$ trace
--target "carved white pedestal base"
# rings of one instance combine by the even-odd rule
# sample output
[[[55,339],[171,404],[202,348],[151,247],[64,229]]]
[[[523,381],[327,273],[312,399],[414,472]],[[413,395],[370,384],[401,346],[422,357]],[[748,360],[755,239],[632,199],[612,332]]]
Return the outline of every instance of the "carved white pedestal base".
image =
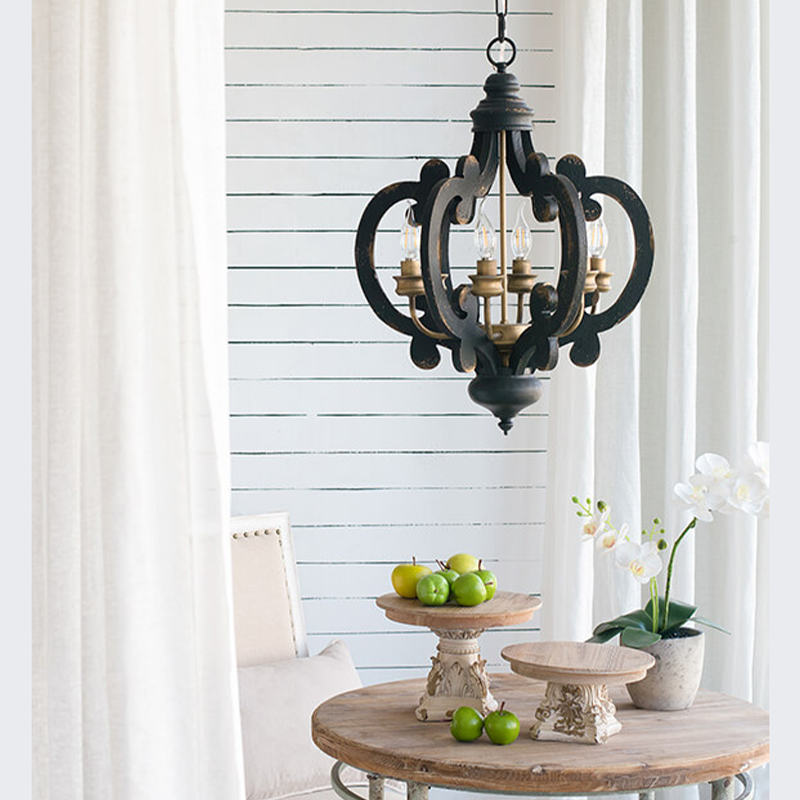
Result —
[[[621,723],[615,718],[616,709],[609,696],[606,685],[577,685],[548,682],[544,697],[535,714],[536,721],[530,729],[531,738],[545,740],[583,742],[593,744],[602,744],[612,735],[621,730]]]
[[[439,638],[438,655],[431,657],[432,667],[427,679],[426,692],[421,698],[415,713],[419,721],[445,721],[450,719],[457,708],[464,705],[471,706],[484,715],[496,709],[499,705],[489,691],[489,679],[485,669],[486,661],[480,657],[478,638],[484,630],[432,629]]]

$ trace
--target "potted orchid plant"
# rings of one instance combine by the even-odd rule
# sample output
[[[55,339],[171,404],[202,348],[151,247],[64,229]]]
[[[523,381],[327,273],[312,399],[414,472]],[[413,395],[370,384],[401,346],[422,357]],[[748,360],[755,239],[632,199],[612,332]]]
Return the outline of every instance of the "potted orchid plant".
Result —
[[[626,524],[616,527],[611,520],[609,505],[600,499],[595,503],[588,497],[584,503],[574,496],[571,501],[578,506],[577,515],[584,519],[583,530],[584,539],[595,541],[598,549],[614,555],[617,564],[649,589],[649,599],[644,607],[599,624],[588,642],[604,643],[619,635],[621,645],[647,650],[657,655],[657,664],[643,681],[627,686],[636,705],[648,708],[684,708],[691,704],[698,689],[702,667],[702,638],[699,631],[685,626],[692,621],[722,630],[720,626],[696,614],[697,607],[672,598],[672,587],[677,549],[699,522],[712,522],[714,513],[744,512],[761,517],[769,515],[769,445],[760,441],[751,445],[741,464],[734,468],[724,457],[711,453],[702,454],[696,461],[697,473],[674,487],[675,494],[692,512],[692,518],[670,545],[657,517],[649,530],[642,531],[641,541],[632,541]],[[696,676],[690,680],[681,679],[685,691],[680,699],[667,701],[643,699],[639,703],[634,694],[643,694],[660,673],[663,680],[669,668],[663,655],[676,647],[676,640],[694,640],[685,646],[695,648]],[[668,551],[663,595],[659,593],[658,578],[665,568],[661,553]],[[688,664],[686,651],[682,650],[674,669],[684,672]]]

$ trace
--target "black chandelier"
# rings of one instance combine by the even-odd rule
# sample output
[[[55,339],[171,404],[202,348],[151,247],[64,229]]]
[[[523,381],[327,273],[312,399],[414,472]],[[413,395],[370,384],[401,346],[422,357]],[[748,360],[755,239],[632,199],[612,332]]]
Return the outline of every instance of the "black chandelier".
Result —
[[[456,370],[476,373],[469,385],[469,396],[499,418],[499,426],[507,435],[515,415],[541,397],[542,383],[534,373],[555,368],[560,347],[571,344],[570,361],[579,366],[591,366],[600,355],[599,334],[624,320],[639,303],[650,277],[654,250],[652,230],[647,210],[636,192],[621,180],[606,176],[587,176],[583,161],[576,155],[563,156],[551,173],[547,156],[535,150],[532,140],[532,111],[518,95],[520,83],[507,69],[516,57],[516,44],[505,36],[507,0],[495,0],[499,34],[486,47],[487,58],[496,70],[484,83],[485,96],[471,113],[473,137],[471,152],[458,160],[453,176],[445,162],[432,158],[422,166],[418,181],[397,182],[378,191],[365,208],[356,233],[355,258],[361,288],[375,313],[385,324],[411,337],[410,356],[416,366],[429,370],[440,362],[440,347],[450,350]],[[529,199],[534,218],[543,223],[559,221],[560,261],[556,285],[537,281],[528,258],[532,237],[521,205],[510,238],[513,261],[510,272],[507,263],[507,172],[518,194]],[[611,306],[600,310],[600,296],[612,288],[604,257],[608,238],[597,194],[613,198],[629,218],[634,242],[634,259],[627,282]],[[394,291],[408,302],[408,314],[403,313],[382,289],[375,268],[375,238],[381,221],[389,209],[407,200],[401,236],[403,255]],[[474,221],[478,261],[470,283],[453,287],[449,251],[450,226],[467,226]],[[494,255],[496,237],[482,206],[499,173],[499,270]],[[499,320],[492,320],[492,298],[499,298]],[[516,295],[516,312],[510,320],[509,295]],[[492,54],[499,45],[499,59]]]

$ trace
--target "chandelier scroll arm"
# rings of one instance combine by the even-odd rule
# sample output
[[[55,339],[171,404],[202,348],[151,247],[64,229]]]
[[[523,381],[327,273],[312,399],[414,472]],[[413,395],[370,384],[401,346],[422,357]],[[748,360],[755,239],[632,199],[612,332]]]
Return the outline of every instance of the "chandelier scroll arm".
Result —
[[[453,289],[450,278],[449,249],[449,233],[451,224],[466,225],[474,218],[476,200],[487,194],[492,185],[498,164],[496,144],[484,143],[478,147],[486,158],[482,164],[474,154],[460,157],[454,176],[437,184],[430,193],[422,213],[422,236],[421,249],[422,269],[428,312],[436,329],[447,333],[456,341],[450,347],[456,369],[463,372],[473,371],[480,365],[481,369],[492,373],[500,370],[501,364],[495,345],[489,340],[483,327],[479,324],[477,299],[462,287]]]
[[[558,306],[548,317],[547,332],[549,336],[560,336],[571,327],[582,311],[584,285],[587,266],[587,244],[582,205],[577,191],[572,182],[562,176],[551,173],[539,174],[541,162],[537,161],[534,155],[528,157],[526,173],[533,188],[534,199],[538,196],[551,197],[557,202],[561,249],[561,260],[557,285]],[[531,300],[531,311],[533,312],[534,296]]]
[[[581,192],[584,205],[600,206],[592,197],[598,194],[612,198],[620,205],[630,222],[634,239],[634,257],[629,276],[624,287],[613,304],[598,314],[586,314],[578,327],[559,341],[560,345],[572,344],[570,358],[577,366],[588,366],[596,361],[600,354],[599,334],[617,325],[631,314],[641,299],[650,279],[654,258],[654,240],[651,222],[643,202],[634,189],[620,179],[607,176],[590,176],[581,180]]]
[[[377,230],[383,217],[394,206],[404,200],[417,200],[419,182],[398,182],[385,187],[374,195],[364,210],[357,229],[355,243],[355,259],[358,278],[363,292],[374,312],[386,325],[408,336],[413,336],[416,329],[412,320],[396,308],[393,302],[385,293],[376,273],[374,252]]]
[[[535,150],[530,132],[514,130],[506,132],[507,148],[506,163],[513,183],[517,190],[522,196],[531,197],[532,208],[535,218],[541,222],[552,222],[558,217],[558,203],[554,197],[542,194],[534,194],[526,178],[528,170],[528,159],[534,158],[536,165],[536,172],[540,175],[551,174],[549,160],[546,155]]]
[[[439,364],[440,356],[437,345],[449,346],[447,341],[435,341],[421,333],[413,319],[399,311],[384,291],[378,278],[374,261],[374,250],[376,234],[381,221],[389,209],[404,200],[414,200],[417,209],[422,205],[434,186],[449,177],[449,168],[439,159],[432,159],[422,166],[419,182],[399,182],[385,187],[372,198],[363,212],[356,234],[355,247],[355,259],[359,281],[363,292],[369,304],[377,316],[387,325],[397,331],[411,337],[411,357],[417,366],[424,369],[431,369]],[[417,301],[423,298],[411,298],[418,310],[426,311]],[[428,314],[422,317],[423,323],[427,321]]]
[[[548,172],[541,173],[542,163],[533,152],[528,158],[525,179],[534,196],[552,197],[557,204],[562,253],[557,287],[542,283],[536,285],[530,299],[531,325],[522,333],[512,349],[509,364],[514,374],[521,374],[529,367],[545,370],[553,369],[557,362],[558,340],[576,321],[583,312],[583,293],[587,264],[587,246],[582,204],[576,188],[568,178]]]

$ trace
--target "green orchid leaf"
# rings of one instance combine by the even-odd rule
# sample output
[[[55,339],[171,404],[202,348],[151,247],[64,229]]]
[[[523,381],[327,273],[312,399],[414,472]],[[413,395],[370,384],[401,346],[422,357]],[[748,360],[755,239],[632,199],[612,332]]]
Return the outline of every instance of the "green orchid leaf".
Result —
[[[617,618],[624,628],[639,628],[647,630],[652,630],[652,617],[646,610],[640,609],[633,612],[630,612]]]
[[[593,635],[597,636],[611,630],[620,630],[623,626],[616,620],[612,620],[610,621],[604,622],[597,625],[593,631]]]
[[[640,609],[620,616],[612,620],[600,624],[595,628],[594,633],[601,633],[610,628],[625,628],[629,627],[650,629],[652,626],[652,619],[642,610]]]
[[[698,616],[694,616],[693,621],[722,632],[730,635],[730,631],[729,631],[720,625],[705,618]]]
[[[636,648],[642,648],[653,644],[661,639],[661,635],[647,630],[642,630],[635,628],[625,628],[621,635],[621,643],[629,647]]]
[[[589,643],[598,643],[602,644],[612,639],[620,633],[623,629],[622,627],[614,626],[612,627],[606,627],[602,632],[595,631],[592,637],[586,640]]]
[[[670,599],[669,610],[669,619],[665,619],[666,604],[663,597],[659,597],[659,621],[658,630],[663,633],[682,627],[693,616],[698,607]],[[652,618],[653,604],[652,600],[649,600],[645,608],[645,613]]]

